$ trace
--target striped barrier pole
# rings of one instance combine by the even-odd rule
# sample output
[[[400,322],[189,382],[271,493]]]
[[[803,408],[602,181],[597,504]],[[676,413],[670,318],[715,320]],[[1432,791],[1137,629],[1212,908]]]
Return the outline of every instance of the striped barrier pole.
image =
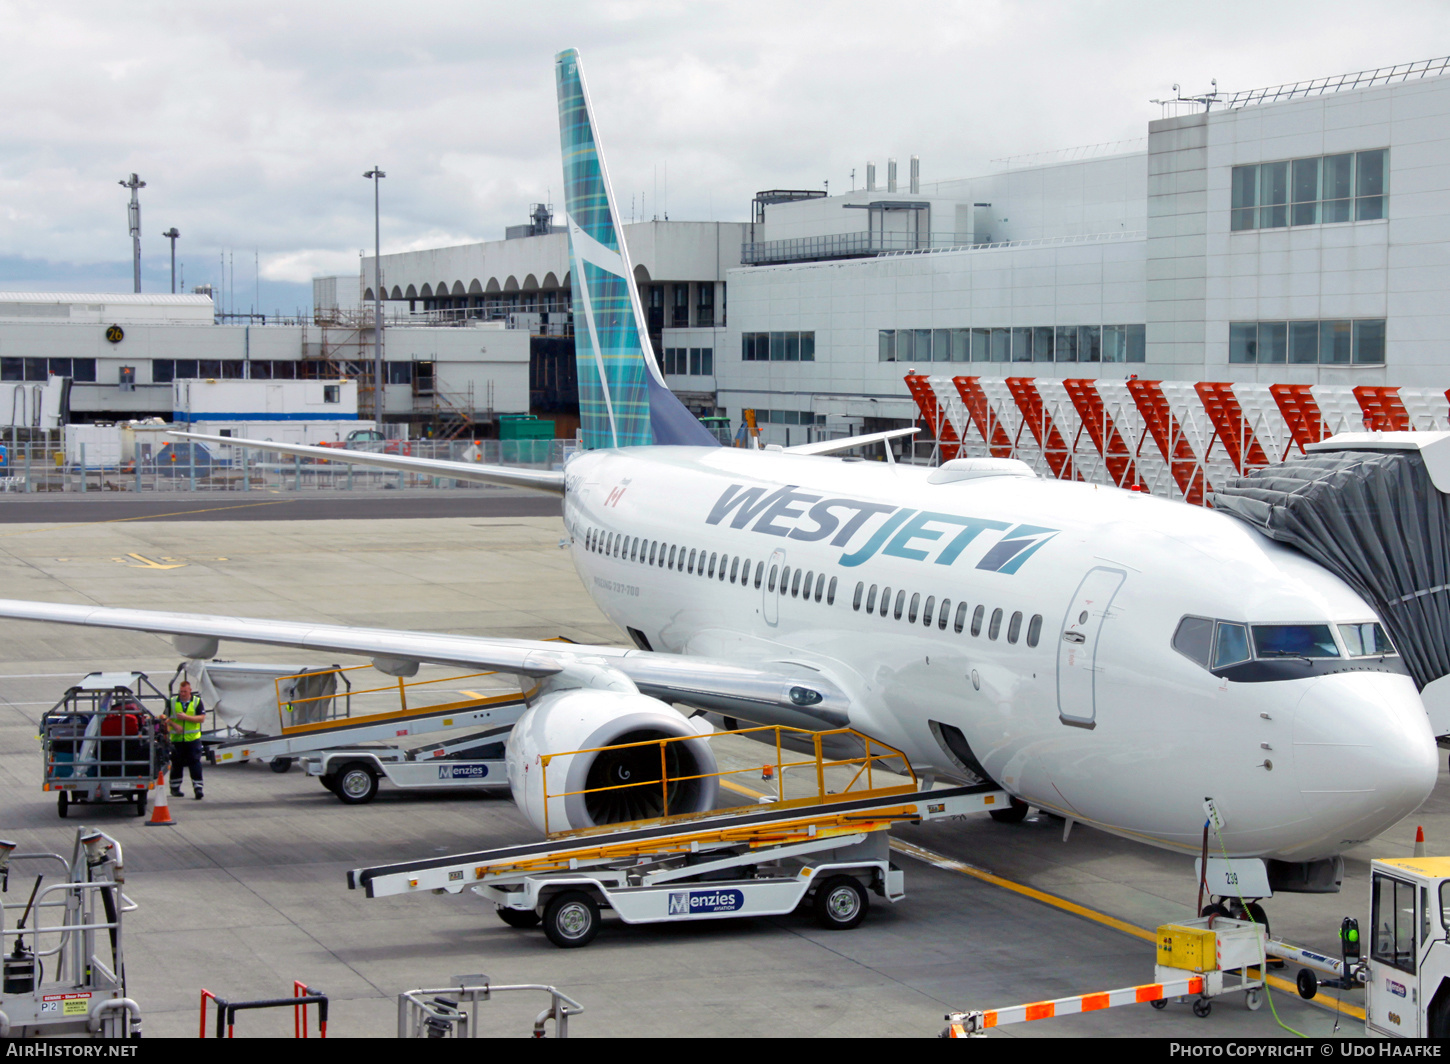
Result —
[[[945,1017],[949,1025],[942,1037],[966,1037],[983,1034],[988,1029],[1005,1025],[1101,1010],[1116,1006],[1164,1000],[1179,996],[1202,994],[1205,982],[1201,975],[1193,975],[1180,979],[1033,1003],[993,1010],[950,1013]]]

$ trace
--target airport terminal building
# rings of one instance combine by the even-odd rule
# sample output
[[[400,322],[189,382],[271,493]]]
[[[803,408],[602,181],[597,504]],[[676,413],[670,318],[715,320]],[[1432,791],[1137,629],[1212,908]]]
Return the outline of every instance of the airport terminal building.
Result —
[[[1436,60],[1310,82],[1169,103],[1139,143],[1006,160],[983,176],[932,183],[889,174],[850,194],[761,193],[748,223],[651,222],[625,226],[653,335],[671,385],[696,410],[755,408],[777,442],[904,423],[917,414],[901,378],[910,367],[936,373],[1316,384],[1445,386],[1450,375],[1450,126],[1450,60]],[[569,331],[566,236],[521,230],[512,240],[383,257],[384,294],[417,310],[494,317],[525,313],[547,319],[547,332]]]

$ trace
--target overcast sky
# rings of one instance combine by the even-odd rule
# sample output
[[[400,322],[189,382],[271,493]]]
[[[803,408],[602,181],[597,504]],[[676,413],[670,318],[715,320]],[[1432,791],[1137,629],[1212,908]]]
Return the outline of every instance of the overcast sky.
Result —
[[[237,309],[254,304],[254,253],[260,260],[260,309],[290,313],[310,302],[313,275],[357,272],[359,248],[372,249],[372,186],[360,175],[381,165],[383,252],[496,239],[541,199],[563,206],[552,55],[566,46],[581,50],[621,212],[686,219],[744,220],[755,190],[782,187],[849,189],[867,163],[920,155],[924,182],[979,173],[1001,156],[1142,137],[1175,81],[1188,91],[1245,89],[1450,53],[1450,5],[1443,2],[989,2],[615,2],[452,3],[153,2],[61,3],[0,0],[0,289],[131,291],[130,247],[121,179],[134,170],[142,177],[144,288],[169,288],[166,228],[176,226],[187,286],[221,279],[219,253],[233,251]]]

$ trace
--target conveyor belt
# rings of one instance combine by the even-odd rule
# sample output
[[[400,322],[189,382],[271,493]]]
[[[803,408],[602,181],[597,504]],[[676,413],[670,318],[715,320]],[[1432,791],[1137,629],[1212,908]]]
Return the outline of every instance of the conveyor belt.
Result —
[[[602,843],[612,847],[700,833],[727,823],[733,829],[809,819],[814,815],[836,818],[873,810],[979,794],[1000,790],[994,783],[946,789],[878,795],[860,799],[806,806],[791,805],[780,808],[764,807],[758,812],[728,813],[685,821],[611,832],[600,832],[555,840],[546,840],[500,848],[429,858],[370,868],[349,870],[347,878],[349,889],[364,889],[372,897],[371,884],[374,879],[386,876],[401,875],[456,865],[485,865],[599,849]]]

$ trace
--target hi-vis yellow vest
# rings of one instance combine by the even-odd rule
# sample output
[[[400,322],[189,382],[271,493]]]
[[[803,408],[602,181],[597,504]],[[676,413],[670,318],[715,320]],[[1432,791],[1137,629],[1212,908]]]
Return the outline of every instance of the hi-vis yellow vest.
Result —
[[[180,742],[187,742],[199,740],[201,736],[201,721],[181,721],[183,731],[178,735],[173,735],[173,741]],[[178,696],[172,696],[170,700],[170,712],[180,711],[190,715],[197,715],[197,707],[201,700],[199,696],[195,696],[187,703],[183,704]]]

